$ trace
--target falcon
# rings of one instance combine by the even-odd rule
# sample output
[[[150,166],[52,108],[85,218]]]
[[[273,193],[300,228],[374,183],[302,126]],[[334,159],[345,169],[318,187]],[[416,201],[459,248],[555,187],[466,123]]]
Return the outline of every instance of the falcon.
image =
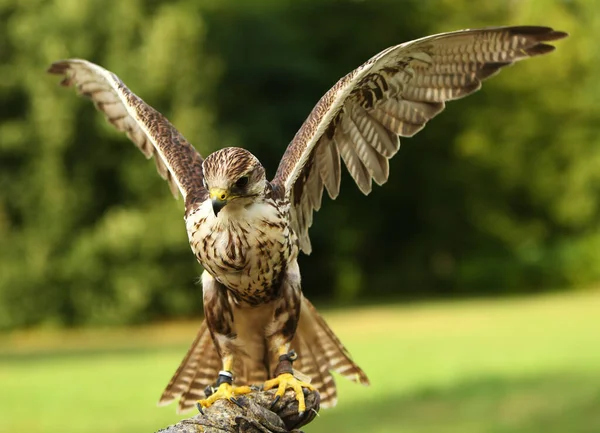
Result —
[[[311,254],[309,232],[314,212],[320,209],[324,189],[333,200],[340,194],[341,159],[360,190],[369,195],[373,181],[380,186],[388,180],[390,159],[399,151],[399,137],[412,137],[445,107],[446,101],[462,98],[478,90],[482,82],[513,62],[554,51],[548,43],[568,36],[549,27],[519,26],[459,31],[434,35],[387,48],[338,81],[318,102],[288,146],[272,180],[268,181],[264,167],[247,149],[229,147],[221,149],[203,158],[166,118],[139,98],[113,73],[82,59],[61,60],[51,65],[48,72],[63,75],[62,85],[74,85],[79,93],[90,98],[111,124],[128,136],[147,158],[154,157],[159,174],[166,180],[176,198],[180,194],[185,202],[185,221],[191,249],[204,269],[201,277],[205,318],[193,343],[159,400],[160,405],[179,399],[178,410],[208,407],[218,399],[231,399],[250,391],[250,384],[263,384],[264,389],[277,389],[276,396],[281,397],[287,389],[294,389],[299,412],[306,410],[302,387],[319,391],[323,408],[336,405],[337,397],[332,371],[366,386],[370,381],[310,302],[302,295],[298,253]]]

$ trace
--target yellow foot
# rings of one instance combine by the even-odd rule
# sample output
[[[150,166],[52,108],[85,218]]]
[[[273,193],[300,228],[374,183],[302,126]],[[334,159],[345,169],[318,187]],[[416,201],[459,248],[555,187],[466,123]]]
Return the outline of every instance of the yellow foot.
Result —
[[[263,389],[266,391],[278,387],[276,394],[275,393],[277,400],[285,394],[286,389],[290,388],[294,390],[296,398],[298,402],[298,411],[301,415],[306,409],[305,400],[302,388],[306,388],[311,391],[317,390],[316,388],[309,384],[296,379],[291,373],[283,373],[273,379],[267,380],[264,384]]]
[[[247,394],[252,391],[250,387],[246,386],[235,387],[227,383],[222,383],[208,398],[198,401],[197,404],[198,409],[201,413],[203,408],[208,408],[218,400],[225,399],[229,400],[239,405],[234,396],[240,395]]]

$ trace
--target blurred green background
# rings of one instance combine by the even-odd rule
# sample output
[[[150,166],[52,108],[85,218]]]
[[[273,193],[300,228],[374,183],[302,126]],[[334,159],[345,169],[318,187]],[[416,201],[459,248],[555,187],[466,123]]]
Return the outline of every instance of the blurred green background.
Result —
[[[592,0],[534,0],[474,2],[467,0],[338,0],[158,1],[0,0],[0,331],[0,431],[150,431],[177,420],[173,407],[155,409],[154,403],[193,337],[201,311],[200,268],[188,248],[181,201],[175,202],[153,166],[94,110],[91,103],[56,85],[57,79],[44,73],[51,62],[64,58],[82,57],[112,70],[135,92],[168,117],[204,156],[223,146],[248,147],[273,175],[286,146],[321,95],[339,78],[385,47],[437,32],[496,25],[540,24],[571,33],[553,54],[515,65],[486,83],[482,92],[451,104],[416,137],[404,140],[400,153],[391,161],[390,182],[364,198],[346,174],[338,201],[325,201],[311,231],[313,255],[300,257],[304,292],[320,306],[337,306],[327,317],[373,380],[369,390],[341,383],[340,407],[324,414],[306,431],[509,432],[600,432],[600,293],[596,288],[600,279],[600,67],[600,6]]]

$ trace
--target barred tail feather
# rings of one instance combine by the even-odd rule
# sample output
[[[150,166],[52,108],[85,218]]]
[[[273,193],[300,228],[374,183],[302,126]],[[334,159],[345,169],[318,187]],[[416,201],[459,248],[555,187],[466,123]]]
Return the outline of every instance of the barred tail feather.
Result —
[[[292,346],[298,353],[298,359],[295,364],[299,371],[311,377],[311,384],[317,388],[321,396],[321,407],[334,407],[337,401],[337,395],[335,383],[330,371],[335,371],[344,377],[364,385],[369,385],[369,381],[366,375],[352,359],[349,353],[314,307],[307,299],[303,297],[300,319]]]
[[[309,377],[313,386],[317,388],[320,394],[321,402],[321,406],[326,407],[334,407],[337,401],[337,393],[334,380],[329,370],[328,362],[320,346],[315,344],[315,340],[310,340],[305,333],[297,333],[294,341],[293,346],[298,354],[298,358],[294,363],[294,370],[299,371],[300,373]]]
[[[352,360],[348,352],[307,298],[303,298],[299,323],[292,346],[298,353],[298,358],[294,365],[297,370],[311,378],[311,384],[317,388],[321,397],[321,408],[333,407],[337,402],[336,384],[330,371],[334,371],[351,380],[366,385],[370,384],[367,376]],[[197,400],[204,398],[204,389],[215,381],[221,368],[221,360],[213,341],[206,322],[204,320],[193,343],[157,403],[162,406],[179,399],[177,411],[182,413],[194,408]],[[262,362],[253,362],[246,357],[238,357],[233,368],[236,375],[235,383],[239,385],[264,382],[269,377],[269,371]],[[276,356],[271,363],[273,372],[277,361]]]
[[[259,385],[269,379],[269,372],[262,359],[260,360],[254,360],[245,355],[235,357],[233,370],[234,376],[234,385],[238,386],[249,385]]]
[[[157,405],[162,406],[170,403],[179,398],[177,412],[182,413],[194,408],[197,400],[204,398],[204,389],[209,385],[213,384],[221,367],[221,361],[207,325],[206,321],[202,322],[196,338],[161,396]]]

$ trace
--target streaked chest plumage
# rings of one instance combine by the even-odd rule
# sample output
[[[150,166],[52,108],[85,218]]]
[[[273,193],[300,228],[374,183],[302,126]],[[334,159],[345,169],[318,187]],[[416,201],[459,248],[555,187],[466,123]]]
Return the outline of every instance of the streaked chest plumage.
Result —
[[[256,304],[272,299],[276,296],[280,277],[287,264],[296,258],[298,253],[297,239],[287,223],[288,205],[275,206],[275,202],[268,200],[260,200],[246,205],[231,203],[224,207],[216,217],[209,199],[200,206],[198,210],[187,217],[186,224],[191,247],[202,266],[218,281],[232,291],[236,298],[251,304]]]

